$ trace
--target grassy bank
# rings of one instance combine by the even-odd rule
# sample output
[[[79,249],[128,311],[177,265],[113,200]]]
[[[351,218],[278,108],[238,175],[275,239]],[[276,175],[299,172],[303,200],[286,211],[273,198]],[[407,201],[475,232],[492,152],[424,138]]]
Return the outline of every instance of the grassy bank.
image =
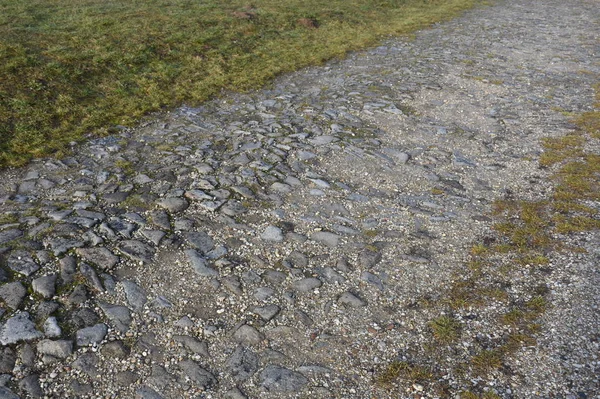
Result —
[[[55,0],[0,0],[0,167],[23,165],[32,157],[63,153],[69,141],[80,140],[86,133],[103,134],[116,125],[129,125],[146,113],[186,103],[193,104],[207,99],[223,89],[243,90],[261,85],[278,74],[339,56],[350,50],[373,44],[383,36],[406,33],[435,22],[455,16],[461,11],[472,6],[475,0],[332,0],[327,2],[312,0],[258,0],[253,2],[214,0],[199,1],[181,0],[82,0],[75,3]]]

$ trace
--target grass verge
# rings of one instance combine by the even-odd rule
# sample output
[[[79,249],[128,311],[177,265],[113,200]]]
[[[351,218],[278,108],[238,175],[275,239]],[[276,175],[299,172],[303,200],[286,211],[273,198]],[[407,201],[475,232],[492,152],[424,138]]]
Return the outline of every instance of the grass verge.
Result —
[[[384,36],[402,34],[441,20],[447,19],[472,6],[476,0],[333,0],[325,2],[314,0],[257,0],[251,3],[241,0],[226,1],[222,0],[195,1],[185,0],[83,0],[69,4],[55,0],[0,0],[0,167],[24,165],[32,157],[64,154],[69,142],[80,140],[87,134],[102,135],[119,125],[132,124],[146,113],[186,103],[191,105],[203,101],[225,89],[244,90],[259,86],[281,73],[343,55],[348,51],[373,44]]]
[[[499,398],[494,389],[503,374],[510,380],[512,371],[506,366],[508,358],[523,348],[537,345],[536,336],[542,327],[538,320],[552,304],[547,299],[548,288],[542,283],[550,257],[559,251],[579,251],[583,249],[566,247],[561,241],[565,234],[579,233],[600,228],[600,156],[589,151],[600,144],[600,111],[593,111],[582,114],[574,120],[577,130],[563,137],[541,140],[545,151],[539,159],[540,168],[551,168],[555,187],[550,197],[537,201],[501,200],[496,201],[492,214],[495,222],[493,234],[471,248],[470,260],[463,271],[456,273],[452,284],[442,298],[442,315],[428,322],[431,339],[410,363],[393,362],[379,372],[377,383],[388,388],[398,384],[406,386],[414,382],[411,370],[428,370],[428,375],[420,374],[419,383],[426,385],[429,392],[437,392],[446,398],[458,393],[462,399]],[[447,383],[448,375],[460,383],[462,391],[456,393],[456,385],[451,389]],[[596,109],[600,108],[600,84],[596,88],[597,98]],[[475,328],[469,326],[470,319],[483,321]],[[514,275],[520,281],[513,285]]]

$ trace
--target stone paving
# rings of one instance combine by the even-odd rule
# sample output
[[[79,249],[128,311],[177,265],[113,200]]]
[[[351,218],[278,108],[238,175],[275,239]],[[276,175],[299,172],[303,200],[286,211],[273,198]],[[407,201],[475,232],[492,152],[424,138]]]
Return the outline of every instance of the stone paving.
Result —
[[[4,171],[0,184],[0,253],[1,259],[0,398],[360,398],[437,397],[416,383],[390,392],[374,384],[374,373],[392,360],[415,356],[413,349],[424,343],[432,311],[415,305],[419,298],[438,295],[466,259],[470,245],[490,229],[489,209],[493,199],[511,196],[528,199],[541,198],[551,189],[547,171],[537,167],[541,137],[562,135],[574,128],[562,112],[589,111],[600,67],[600,8],[595,0],[537,1],[510,0],[473,10],[462,17],[418,33],[413,40],[395,39],[346,59],[281,77],[268,88],[245,94],[226,94],[197,108],[183,107],[113,135],[75,147],[71,158],[38,160],[21,170]],[[576,302],[567,295],[572,287],[547,277],[561,301],[555,312],[564,318],[546,321],[548,331],[560,331],[565,337],[545,336],[546,347],[524,355],[523,373],[509,380],[499,376],[490,388],[503,398],[548,397],[591,398],[600,395],[598,380],[598,307],[598,275],[593,266],[595,232],[585,236],[591,251],[555,268],[578,282]],[[582,321],[575,331],[563,320],[576,307]],[[563,348],[576,337],[587,337],[577,350]],[[456,395],[464,388],[459,380],[448,380]]]

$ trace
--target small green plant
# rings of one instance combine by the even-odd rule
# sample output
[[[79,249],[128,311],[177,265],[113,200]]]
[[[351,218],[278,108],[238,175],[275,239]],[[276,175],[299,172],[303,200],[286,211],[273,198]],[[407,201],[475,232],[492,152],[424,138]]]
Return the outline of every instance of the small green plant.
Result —
[[[433,373],[428,368],[418,365],[410,364],[406,362],[394,361],[385,368],[378,376],[377,381],[379,384],[386,385],[390,384],[401,378],[411,382],[425,382],[430,381],[433,377]]]
[[[460,323],[452,317],[443,315],[429,322],[429,326],[435,339],[440,342],[444,343],[448,343],[454,341],[459,337],[460,331]]]

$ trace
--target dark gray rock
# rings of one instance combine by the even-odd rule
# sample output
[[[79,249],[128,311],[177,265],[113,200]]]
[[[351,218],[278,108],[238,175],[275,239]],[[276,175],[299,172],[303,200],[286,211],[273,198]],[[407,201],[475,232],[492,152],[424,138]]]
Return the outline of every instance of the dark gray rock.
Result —
[[[241,295],[243,294],[242,287],[241,283],[238,277],[234,275],[231,275],[224,278],[223,279],[223,285],[231,292],[236,295]]]
[[[58,358],[63,359],[67,357],[73,353],[73,341],[67,340],[52,340],[47,339],[40,341],[37,345],[37,350],[40,354],[52,356]]]
[[[372,273],[365,271],[361,274],[361,280],[366,282],[376,287],[383,292],[384,288],[384,287],[381,279],[376,275]]]
[[[338,302],[343,305],[345,305],[351,307],[359,307],[366,306],[366,303],[361,299],[352,293],[347,291],[348,292],[344,292],[338,299]]]
[[[0,329],[0,343],[3,345],[9,345],[21,341],[29,341],[41,338],[44,334],[37,330],[35,325],[31,319],[28,312],[21,312],[8,319]]]
[[[208,266],[206,260],[196,251],[191,249],[184,251],[190,264],[193,269],[199,276],[206,277],[216,277],[219,275],[218,271]]]
[[[243,381],[251,377],[258,369],[259,360],[257,355],[249,349],[242,346],[238,346],[231,356],[228,358],[226,365],[235,381]]]
[[[150,387],[144,385],[136,389],[136,394],[135,398],[138,399],[164,399],[164,397]]]
[[[115,326],[120,332],[124,333],[128,331],[132,321],[131,313],[129,309],[125,306],[115,305],[104,302],[99,302],[98,304],[107,317]]]
[[[111,341],[103,345],[101,351],[104,356],[121,359],[125,358],[129,355],[130,349],[121,341],[117,340],[115,341]]]
[[[249,325],[244,324],[237,329],[234,334],[233,337],[236,342],[247,345],[257,345],[265,339],[264,334],[261,333],[253,327]]]
[[[17,281],[18,282],[7,283],[1,286],[0,287],[0,297],[4,302],[8,306],[13,309],[17,309],[21,304],[23,300],[27,294],[27,290],[22,283]]]
[[[185,232],[184,235],[185,238],[195,250],[196,248],[200,253],[205,254],[212,250],[214,247],[214,243],[211,237],[207,233],[203,232],[197,232],[192,231],[188,232]]]
[[[18,395],[14,394],[9,388],[2,386],[0,386],[0,399],[21,399]]]
[[[35,398],[39,398],[43,397],[44,393],[41,387],[38,374],[32,374],[25,377],[19,381],[18,385],[20,389],[26,392],[30,397]]]
[[[169,212],[176,213],[181,212],[185,210],[189,207],[189,203],[186,199],[182,198],[174,197],[167,198],[162,198],[157,201],[157,205],[169,211]]]
[[[80,263],[80,269],[81,275],[87,280],[88,286],[95,290],[100,292],[105,291],[101,281],[93,267],[85,263]]]
[[[58,237],[50,237],[44,240],[44,245],[48,248],[50,248],[55,256],[59,256],[64,254],[70,250],[75,248],[79,248],[84,246],[84,241],[78,239]]]
[[[247,399],[247,397],[239,388],[235,387],[226,392],[224,398],[227,399]]]
[[[150,263],[152,260],[155,253],[154,249],[148,245],[140,241],[136,240],[127,240],[122,242],[119,248],[122,253],[132,259],[132,260],[144,263]]]
[[[172,337],[174,341],[183,345],[187,349],[196,354],[203,355],[201,356],[209,357],[208,346],[205,341],[201,341],[196,338],[191,336],[181,335],[176,335]]]
[[[30,253],[23,251],[13,251],[7,260],[7,266],[12,270],[25,276],[29,276],[35,272],[40,269],[40,265],[36,263]]]
[[[12,373],[14,367],[16,362],[17,357],[15,353],[12,348],[7,347],[3,347],[5,348],[0,348],[0,374]]]
[[[27,343],[21,346],[19,350],[19,358],[22,364],[26,367],[33,367],[35,364],[36,355],[34,347],[31,344]]]
[[[381,252],[377,251],[367,248],[366,248],[359,254],[358,261],[358,265],[362,268],[370,269],[376,265],[381,261],[382,257]]]
[[[0,245],[2,245],[9,242],[14,240],[22,236],[24,232],[18,229],[8,229],[10,230],[1,231],[0,234]]]
[[[122,387],[126,387],[131,385],[135,383],[140,377],[138,374],[128,370],[124,371],[123,371],[116,373],[114,379],[118,386]]]
[[[98,373],[97,365],[98,363],[98,357],[95,353],[91,353],[87,352],[80,355],[72,364],[73,368],[77,369],[90,376],[93,380],[101,377]]]
[[[51,274],[37,278],[32,281],[32,288],[34,292],[40,295],[45,298],[51,298],[55,293],[56,289],[56,285],[57,275],[55,274]]]
[[[200,387],[205,389],[215,385],[217,381],[214,375],[208,371],[201,367],[195,362],[191,360],[183,360],[178,365],[184,374],[193,381],[194,384]]]
[[[318,242],[331,248],[337,247],[339,243],[340,236],[334,233],[322,231],[320,231],[312,234],[310,238],[314,241]]]
[[[268,391],[275,392],[297,392],[304,388],[308,384],[308,379],[301,374],[280,366],[274,365],[268,365],[260,374],[260,383],[262,387]]]
[[[104,247],[97,247],[93,248],[80,248],[76,249],[76,253],[86,262],[94,264],[102,270],[108,270],[114,267],[118,262],[119,258],[115,255],[108,249]]]
[[[75,258],[71,256],[67,256],[59,260],[60,276],[61,280],[63,284],[68,285],[72,283],[75,275],[77,271],[77,264]]]
[[[147,296],[144,290],[138,285],[134,281],[125,280],[122,283],[126,295],[127,301],[130,306],[134,311],[139,312],[142,310],[147,301]]]
[[[311,277],[307,278],[306,278],[293,282],[292,286],[296,291],[305,292],[309,292],[321,286],[322,282],[317,278]]]
[[[162,231],[158,230],[141,230],[141,233],[144,237],[155,245],[158,246],[166,235],[166,233]]]
[[[268,322],[274,318],[280,311],[280,307],[276,305],[272,304],[270,305],[253,307],[252,312],[258,315],[266,322]]]
[[[104,323],[100,323],[93,326],[81,329],[76,332],[76,342],[77,346],[85,346],[94,344],[98,344],[104,339],[108,332],[108,328]]]

